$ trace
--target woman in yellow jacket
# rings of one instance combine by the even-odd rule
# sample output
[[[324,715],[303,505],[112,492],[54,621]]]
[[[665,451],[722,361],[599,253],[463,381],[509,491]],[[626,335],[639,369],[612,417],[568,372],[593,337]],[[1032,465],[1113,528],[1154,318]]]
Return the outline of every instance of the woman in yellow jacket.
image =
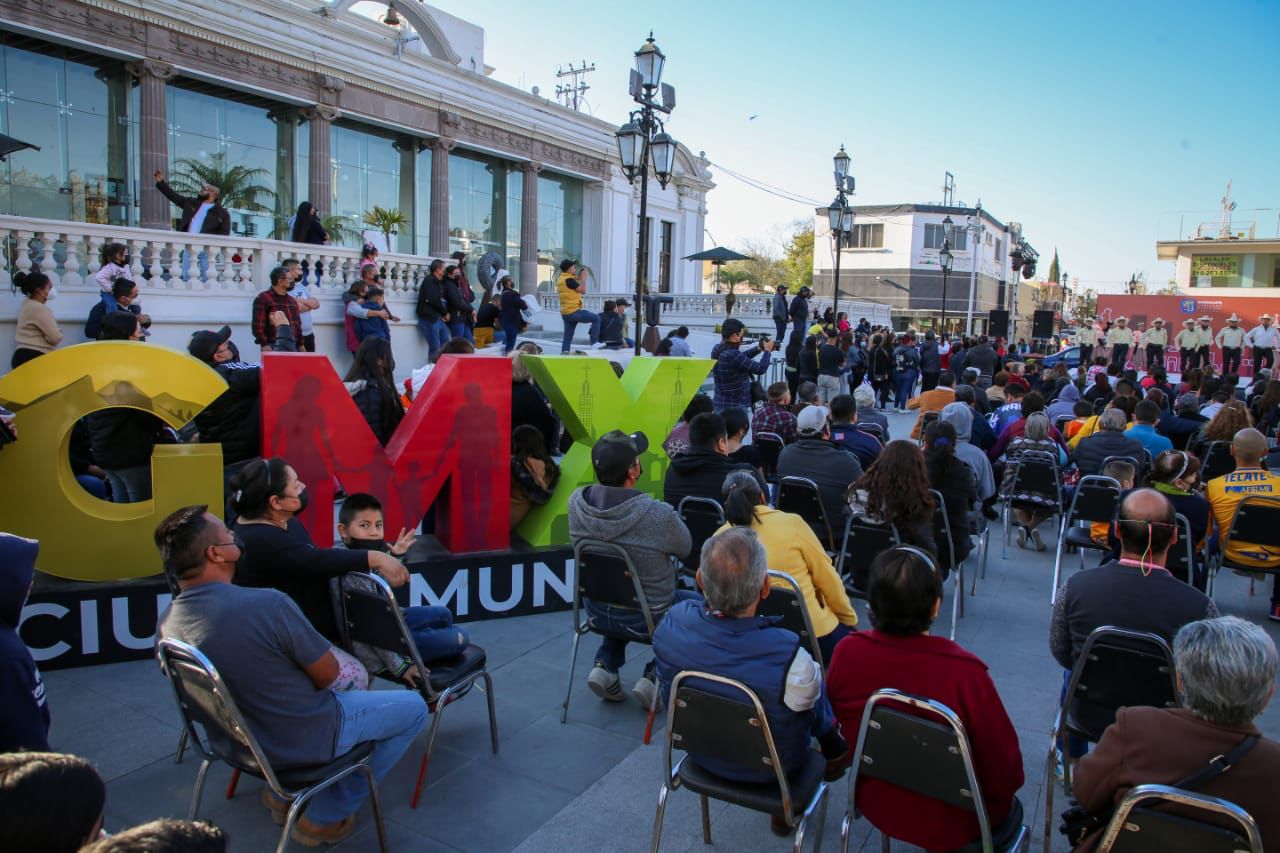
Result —
[[[840,578],[816,535],[801,516],[769,508],[755,475],[749,471],[734,471],[727,475],[724,486],[724,505],[727,522],[721,530],[736,526],[747,526],[755,531],[766,551],[770,569],[786,573],[795,579],[802,593],[825,661],[829,662],[837,643],[855,628],[857,617]],[[782,586],[775,580],[773,586]]]

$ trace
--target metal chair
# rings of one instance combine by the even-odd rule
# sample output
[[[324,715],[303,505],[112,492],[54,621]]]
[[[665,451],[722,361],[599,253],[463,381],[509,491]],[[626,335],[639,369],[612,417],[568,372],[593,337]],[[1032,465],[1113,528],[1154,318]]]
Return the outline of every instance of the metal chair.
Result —
[[[791,631],[799,636],[803,644],[807,644],[814,659],[825,669],[825,662],[804,596],[798,583],[790,574],[769,569],[768,575],[771,580],[770,595],[760,602],[757,611],[758,615],[780,617],[779,627]]]
[[[1165,568],[1174,577],[1185,582],[1189,585],[1195,586],[1195,577],[1196,559],[1190,524],[1189,520],[1179,512],[1174,518],[1178,529],[1179,540],[1170,547],[1166,559]]]
[[[977,776],[972,749],[963,723],[955,712],[942,703],[889,689],[874,692],[867,702],[859,729],[849,786],[849,800],[841,827],[841,852],[847,853],[850,831],[854,820],[860,815],[857,798],[859,776],[868,777],[926,797],[974,812],[979,828],[980,847],[984,851],[994,851],[991,826]],[[1000,849],[1004,851],[1019,851],[1028,839],[1029,829],[1023,824],[1010,844]],[[881,831],[882,850],[889,851],[889,837]]]
[[[952,609],[952,622],[949,638],[954,642],[958,619],[964,617],[964,577],[963,562],[956,559],[949,517],[946,510],[944,497],[940,491],[931,488],[930,492],[935,502],[935,531],[939,530],[939,523],[945,541],[939,545],[939,557],[946,554],[950,571],[956,574],[954,585]],[[935,564],[935,574],[942,574]]]
[[[830,522],[817,484],[809,478],[793,476],[782,476],[779,482],[776,507],[780,511],[793,513],[800,516],[807,522],[827,551],[833,554],[835,550],[835,541]]]
[[[901,539],[894,525],[877,523],[862,515],[854,515],[847,518],[841,546],[836,565],[837,571],[845,580],[846,589],[852,597],[866,599],[867,582],[871,563],[879,553],[900,543]]]
[[[1280,573],[1280,499],[1272,497],[1251,496],[1243,499],[1235,508],[1230,526],[1220,545],[1216,570],[1230,569],[1249,574],[1253,576]],[[1265,566],[1251,565],[1230,559],[1226,556],[1235,541],[1249,544],[1255,552],[1249,556],[1267,561]],[[1207,585],[1211,596],[1216,572],[1212,571]]]
[[[1104,458],[1098,470],[1103,471],[1112,461],[1125,461],[1131,463],[1135,470],[1135,487],[1140,487],[1147,481],[1152,465],[1151,455],[1144,449],[1136,456],[1124,454],[1110,455]]]
[[[764,708],[755,692],[742,682],[701,671],[682,671],[674,677],[671,687],[665,756],[666,773],[659,794],[651,846],[652,853],[659,851],[666,801],[670,791],[683,786],[700,796],[704,844],[711,844],[709,799],[715,799],[772,815],[779,814],[796,830],[792,851],[801,852],[810,820],[816,816],[815,850],[820,849],[829,788],[823,780],[827,763],[819,751],[807,750],[804,764],[790,775],[784,771]],[[756,771],[772,769],[775,779],[767,782],[741,782],[721,777],[698,764],[699,757]],[[672,752],[677,747],[687,753],[673,766]],[[803,804],[805,809],[797,822],[796,807]]]
[[[1203,465],[1200,475],[1200,481],[1206,483],[1210,480],[1231,472],[1235,470],[1235,460],[1230,451],[1231,441],[1213,441],[1205,445],[1202,452]]]
[[[683,566],[689,573],[696,572],[700,564],[700,552],[703,545],[726,521],[721,503],[710,498],[691,496],[683,497],[678,506],[678,515],[685,524],[691,535],[692,544],[690,554],[680,561]]]
[[[777,483],[777,461],[786,443],[779,434],[766,431],[753,432],[752,441],[759,450],[761,458],[761,467],[767,483]]]
[[[1100,853],[1245,853],[1263,853],[1264,849],[1260,832],[1254,820],[1244,809],[1229,801],[1164,785],[1147,784],[1133,787],[1117,807],[1097,848]],[[1185,815],[1188,808],[1201,812],[1206,819],[1212,816],[1235,823],[1234,829]],[[1182,815],[1158,809],[1159,805],[1176,805],[1185,809]]]
[[[635,610],[642,613],[647,629],[647,637],[627,637],[628,641],[651,645],[655,622],[636,569],[627,552],[617,544],[593,539],[581,539],[574,542],[574,595],[572,607],[573,625],[573,642],[568,685],[562,711],[561,723],[566,723],[581,638],[588,633],[603,633],[593,627],[589,618],[583,619],[583,597],[596,604]],[[648,713],[643,740],[643,744],[649,745],[657,701]]]
[[[883,445],[885,438],[884,430],[879,424],[867,422],[859,422],[855,425],[855,429],[869,434],[877,438]]]
[[[1059,434],[1065,436],[1065,428],[1067,424],[1074,420],[1074,415],[1066,415],[1058,416],[1053,423],[1054,428],[1058,430]]]
[[[918,443],[922,446],[924,445],[926,433],[930,425],[939,419],[940,413],[936,411],[924,412],[921,418],[918,433]]]
[[[373,580],[373,589],[364,589],[350,582],[339,581],[342,618],[341,625],[349,652],[351,643],[363,643],[395,654],[412,661],[419,672],[428,674],[426,679],[418,682],[416,687],[433,715],[428,738],[411,800],[411,809],[418,805],[437,733],[446,707],[469,693],[477,681],[482,681],[487,699],[492,753],[497,754],[499,750],[492,679],[486,668],[487,657],[483,647],[469,643],[456,657],[433,662],[430,668],[425,666],[390,586],[379,576],[370,574],[363,577]],[[402,680],[385,677],[407,687]]]
[[[1015,501],[1013,495],[1017,493],[1031,493],[1051,496],[1055,499],[1054,508],[1049,517],[1057,517],[1061,529],[1062,511],[1061,481],[1055,456],[1046,451],[1026,450],[1018,454],[1014,459],[1009,461],[1006,471],[1007,487],[1002,487],[1001,499],[1004,528],[1002,559],[1007,559],[1011,530],[1011,523]],[[1036,509],[1043,510],[1048,508],[1037,505]]]
[[[1053,578],[1051,589],[1051,605],[1055,602],[1060,580],[1062,563],[1066,547],[1073,546],[1079,549],[1081,570],[1085,568],[1085,550],[1109,551],[1109,546],[1097,544],[1092,538],[1090,525],[1094,523],[1112,523],[1120,504],[1122,490],[1119,482],[1115,478],[1099,475],[1086,475],[1080,479],[1063,522],[1063,535],[1059,537],[1055,553]]]
[[[1101,415],[1106,408],[1108,400],[1100,397],[1100,398],[1094,400],[1093,405],[1093,415]]]
[[[1052,832],[1055,754],[1059,742],[1071,736],[1096,744],[1121,707],[1146,706],[1170,708],[1178,706],[1172,653],[1168,643],[1159,635],[1102,625],[1093,630],[1086,639],[1074,666],[1052,730],[1046,767],[1045,853],[1049,853]],[[1064,791],[1070,797],[1072,762],[1069,749],[1063,749]]]
[[[368,785],[380,851],[388,850],[375,777],[369,763],[375,744],[367,741],[326,764],[276,771],[262,750],[217,670],[204,654],[192,645],[167,637],[157,643],[157,653],[162,670],[170,680],[189,741],[204,759],[198,771],[188,819],[196,820],[208,771],[214,761],[222,761],[236,770],[263,779],[271,791],[290,805],[276,851],[282,853],[286,849],[291,831],[306,805],[316,794],[357,772],[362,772]],[[205,740],[201,738],[197,725],[204,730]]]

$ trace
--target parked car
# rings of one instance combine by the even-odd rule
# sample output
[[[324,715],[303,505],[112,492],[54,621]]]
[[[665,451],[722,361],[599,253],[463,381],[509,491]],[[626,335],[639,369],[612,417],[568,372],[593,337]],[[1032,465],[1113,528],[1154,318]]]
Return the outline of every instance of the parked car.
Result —
[[[1046,369],[1051,369],[1059,363],[1065,363],[1068,367],[1073,369],[1079,367],[1080,357],[1080,348],[1077,346],[1071,346],[1051,355],[1044,357],[1041,363],[1042,367]]]

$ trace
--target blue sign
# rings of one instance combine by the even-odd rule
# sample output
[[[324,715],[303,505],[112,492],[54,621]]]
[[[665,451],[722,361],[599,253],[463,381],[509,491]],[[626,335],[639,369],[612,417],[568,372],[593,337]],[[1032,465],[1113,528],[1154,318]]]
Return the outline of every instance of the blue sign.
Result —
[[[1182,299],[1180,302],[1180,312],[1186,314],[1195,314],[1197,310],[1197,303],[1195,299]]]

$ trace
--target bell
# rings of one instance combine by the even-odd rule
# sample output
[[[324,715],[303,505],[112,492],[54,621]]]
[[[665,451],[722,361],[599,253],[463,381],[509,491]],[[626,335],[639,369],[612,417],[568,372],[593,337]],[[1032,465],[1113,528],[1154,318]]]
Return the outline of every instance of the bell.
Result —
[[[392,3],[388,3],[387,12],[383,19],[383,23],[390,27],[396,28],[400,27],[402,22]]]

